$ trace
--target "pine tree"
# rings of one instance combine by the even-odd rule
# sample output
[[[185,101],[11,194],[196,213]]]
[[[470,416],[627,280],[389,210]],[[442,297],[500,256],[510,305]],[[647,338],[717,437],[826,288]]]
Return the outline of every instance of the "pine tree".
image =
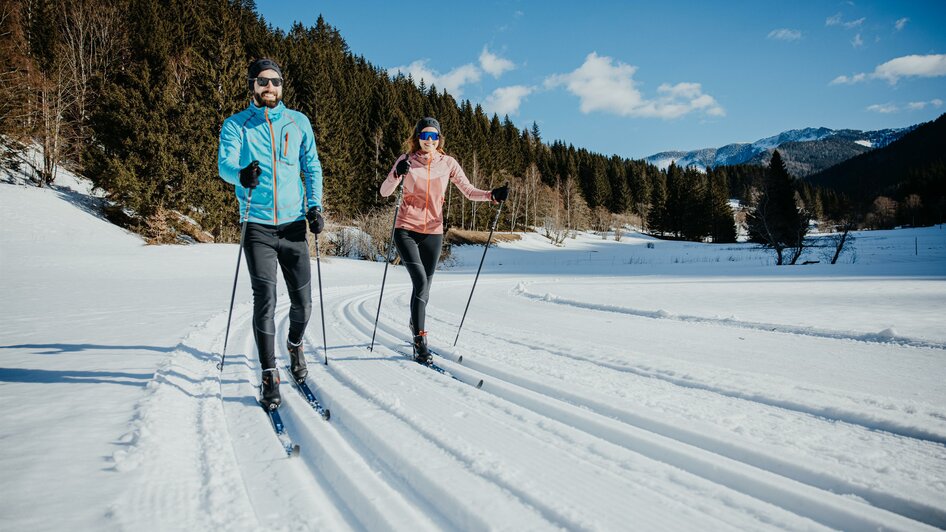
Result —
[[[659,171],[651,175],[652,180],[651,187],[650,208],[647,215],[647,223],[649,231],[653,234],[659,234],[669,232],[668,213],[668,207],[667,174]],[[675,166],[672,162],[670,166]]]
[[[794,180],[787,171],[778,150],[773,153],[769,168],[759,186],[758,198],[753,204],[748,217],[748,227],[750,239],[774,250],[776,254],[777,265],[783,265],[785,260],[784,251],[788,248],[800,248],[807,232],[808,218],[796,203],[796,186]]]
[[[95,151],[90,161],[91,175],[97,178],[96,184],[107,191],[110,199],[146,217],[156,213],[176,193],[174,181],[180,166],[171,152],[172,132],[169,120],[174,105],[171,66],[174,26],[170,15],[158,0],[143,0],[133,4],[127,14],[130,56],[126,65],[105,88],[94,113],[92,129],[100,149]]]
[[[712,219],[712,207],[708,199],[707,175],[692,167],[688,167],[683,173],[680,185],[680,196],[677,200],[680,206],[681,216],[680,221],[679,236],[689,241],[701,241],[711,233]]]
[[[628,185],[625,166],[623,160],[619,157],[615,155],[610,158],[608,164],[607,176],[611,186],[610,201],[608,206],[610,211],[614,213],[624,213],[629,210],[633,202]]]
[[[710,227],[709,235],[714,243],[731,243],[736,241],[736,230],[734,220],[733,211],[730,206],[728,193],[729,189],[725,173],[720,172],[712,169],[708,169],[707,176],[708,183],[707,196],[707,201],[709,205]]]

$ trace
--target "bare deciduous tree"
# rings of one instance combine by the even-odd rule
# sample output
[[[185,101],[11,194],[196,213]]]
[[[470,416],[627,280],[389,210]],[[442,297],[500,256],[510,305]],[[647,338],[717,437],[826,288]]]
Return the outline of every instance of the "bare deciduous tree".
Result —
[[[868,217],[869,225],[875,228],[890,228],[894,226],[897,207],[897,202],[889,197],[883,196],[879,196],[873,201],[872,210]]]
[[[543,225],[543,235],[551,241],[552,245],[561,246],[568,234],[568,229],[562,226],[551,216],[546,216]]]
[[[836,233],[831,237],[835,246],[835,250],[829,264],[836,264],[841,255],[846,249],[850,247],[854,239],[850,235],[850,231],[856,227],[855,217],[851,216],[841,222],[836,228]]]
[[[536,165],[534,163],[529,166],[526,172],[525,182],[528,193],[526,201],[526,225],[528,225],[528,208],[529,196],[532,200],[533,225],[537,225],[538,221],[538,189],[541,182],[541,176]]]
[[[76,134],[78,142],[86,142],[89,138],[88,129],[89,111],[97,95],[92,88],[96,77],[107,78],[117,62],[122,50],[122,33],[117,3],[94,2],[89,0],[72,0],[59,3],[58,17],[61,30],[60,55],[72,86]],[[77,160],[81,163],[81,148],[77,153]],[[179,80],[179,84],[183,87],[185,80]]]
[[[901,204],[904,210],[904,218],[909,218],[911,226],[915,226],[917,213],[919,213],[922,208],[922,202],[921,197],[917,194],[910,194],[905,198]]]
[[[61,61],[57,61],[48,72],[40,74],[37,84],[38,92],[38,108],[36,112],[38,120],[37,140],[43,150],[43,160],[38,182],[39,187],[51,184],[55,181],[59,166],[64,156],[68,142],[73,130],[73,125],[68,119],[67,113],[76,104],[77,90],[69,71]]]

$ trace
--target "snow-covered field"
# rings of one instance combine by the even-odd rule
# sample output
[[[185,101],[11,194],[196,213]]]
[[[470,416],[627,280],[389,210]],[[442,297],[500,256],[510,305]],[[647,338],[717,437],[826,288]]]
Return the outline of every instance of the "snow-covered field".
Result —
[[[306,336],[311,385],[333,413],[329,423],[321,419],[284,379],[281,414],[302,454],[288,459],[255,399],[259,373],[250,327],[251,297],[245,269],[241,274],[226,365],[218,372],[237,245],[151,246],[100,219],[80,192],[1,183],[0,188],[0,358],[0,530],[598,530],[927,529],[946,525],[946,228],[858,233],[855,252],[839,264],[774,267],[771,254],[751,246],[674,243],[629,234],[620,243],[585,233],[558,249],[534,233],[490,250],[456,349],[452,345],[483,248],[456,249],[457,266],[436,274],[427,324],[441,364],[461,380],[450,379],[412,363],[397,351],[406,349],[409,282],[403,267],[390,268],[375,350],[368,351],[384,265],[336,258],[321,260],[329,365],[324,366],[318,302]],[[288,301],[283,292],[276,317],[280,335],[288,328]],[[61,181],[82,192],[84,186],[66,175]],[[460,382],[484,379],[482,390]]]

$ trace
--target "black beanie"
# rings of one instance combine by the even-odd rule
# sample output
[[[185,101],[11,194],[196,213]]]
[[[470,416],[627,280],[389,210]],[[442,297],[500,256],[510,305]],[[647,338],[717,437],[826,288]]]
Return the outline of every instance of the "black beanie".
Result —
[[[280,78],[282,77],[281,68],[271,59],[265,58],[255,60],[251,63],[248,69],[248,78],[256,78],[260,72],[271,69],[277,72]]]
[[[439,122],[435,119],[431,117],[425,117],[418,121],[415,127],[415,136],[420,134],[422,130],[428,127],[433,127],[437,130],[438,134],[442,135],[441,128]]]

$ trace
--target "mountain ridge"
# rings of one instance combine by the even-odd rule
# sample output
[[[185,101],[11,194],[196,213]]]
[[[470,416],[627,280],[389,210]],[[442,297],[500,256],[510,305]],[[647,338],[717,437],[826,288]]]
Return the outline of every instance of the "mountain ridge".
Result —
[[[779,149],[789,171],[798,178],[813,174],[868,151],[888,145],[918,126],[914,125],[909,127],[866,131],[847,129],[836,130],[824,127],[813,127],[789,130],[748,143],[732,143],[716,148],[705,148],[687,151],[675,150],[661,152],[644,158],[645,161],[665,170],[672,163],[685,167],[692,166],[704,171],[709,167],[726,166],[741,164],[768,164],[773,149]]]

